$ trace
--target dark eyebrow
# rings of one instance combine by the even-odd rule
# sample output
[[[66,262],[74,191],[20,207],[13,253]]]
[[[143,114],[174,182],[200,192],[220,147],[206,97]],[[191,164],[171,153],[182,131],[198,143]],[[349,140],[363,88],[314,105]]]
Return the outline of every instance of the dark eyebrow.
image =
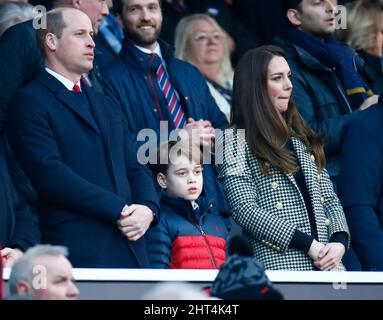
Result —
[[[281,72],[277,72],[279,73],[274,73],[270,75],[272,76],[279,75],[283,75],[283,73]]]

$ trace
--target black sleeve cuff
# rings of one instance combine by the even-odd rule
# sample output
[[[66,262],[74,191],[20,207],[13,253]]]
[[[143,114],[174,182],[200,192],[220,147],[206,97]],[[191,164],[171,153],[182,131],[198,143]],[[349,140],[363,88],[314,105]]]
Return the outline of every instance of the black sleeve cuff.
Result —
[[[343,232],[337,232],[332,235],[330,242],[338,242],[344,245],[347,252],[348,246],[348,237],[347,233]]]
[[[302,232],[296,229],[289,246],[290,249],[297,249],[302,251],[306,253],[308,252],[314,239],[313,237]]]

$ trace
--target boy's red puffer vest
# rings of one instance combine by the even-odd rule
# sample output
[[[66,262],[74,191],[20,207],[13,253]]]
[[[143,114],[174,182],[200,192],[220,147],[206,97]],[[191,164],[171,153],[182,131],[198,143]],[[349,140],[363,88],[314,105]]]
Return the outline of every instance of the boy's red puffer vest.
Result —
[[[161,212],[158,224],[147,232],[148,247],[150,263],[153,268],[201,269],[219,269],[220,265],[225,262],[226,256],[226,241],[228,233],[227,228],[221,216],[219,216],[210,203],[203,198],[200,197],[197,202],[201,211],[201,216],[196,218],[190,202],[182,199],[173,198],[163,195],[161,201]]]

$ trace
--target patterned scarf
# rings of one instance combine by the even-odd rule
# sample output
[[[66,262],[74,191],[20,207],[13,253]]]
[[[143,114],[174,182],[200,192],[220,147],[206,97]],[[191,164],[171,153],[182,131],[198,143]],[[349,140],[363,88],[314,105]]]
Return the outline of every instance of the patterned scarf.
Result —
[[[345,50],[339,42],[331,35],[325,37],[323,42],[312,36],[293,27],[288,27],[285,31],[283,35],[289,41],[302,48],[319,61],[326,66],[334,70],[346,91],[349,103],[353,109],[356,109],[370,96],[374,94],[368,87],[368,86],[358,73],[354,64],[354,54],[352,50]]]

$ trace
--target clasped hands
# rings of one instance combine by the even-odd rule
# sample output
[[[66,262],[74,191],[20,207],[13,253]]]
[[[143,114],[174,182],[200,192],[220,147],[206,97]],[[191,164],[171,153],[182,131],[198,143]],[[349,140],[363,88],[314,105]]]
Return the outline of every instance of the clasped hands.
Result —
[[[117,225],[122,234],[128,238],[128,240],[135,241],[141,238],[145,234],[153,220],[154,216],[152,210],[146,206],[135,204],[129,205],[131,206],[125,205],[117,222]]]
[[[345,252],[345,248],[344,245],[338,242],[332,242],[325,245],[315,240],[314,240],[307,254],[314,260],[314,264],[318,269],[323,270],[334,270],[338,267]]]
[[[180,138],[185,140],[189,139],[197,145],[200,146],[204,146],[208,147],[209,146],[213,147],[215,139],[215,130],[212,125],[210,121],[206,120],[200,120],[196,121],[192,118],[188,118],[187,123],[184,129],[182,129],[179,133]]]

